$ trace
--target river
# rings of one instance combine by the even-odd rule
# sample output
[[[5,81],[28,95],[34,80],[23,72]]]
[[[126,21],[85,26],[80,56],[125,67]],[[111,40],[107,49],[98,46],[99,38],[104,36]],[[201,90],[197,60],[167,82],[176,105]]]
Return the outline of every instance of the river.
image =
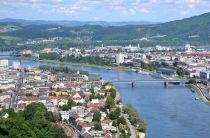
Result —
[[[140,114],[145,120],[148,126],[147,133],[148,138],[210,138],[210,107],[200,101],[195,100],[196,94],[191,92],[191,90],[183,86],[172,86],[164,87],[163,83],[136,83],[134,88],[131,87],[131,84],[127,83],[114,83],[120,92],[122,97],[123,104],[129,103],[133,105],[137,109]],[[129,79],[138,79],[151,78],[150,75],[137,74],[134,72],[125,71],[109,70],[99,68],[67,65],[69,67],[73,69],[84,70],[88,71],[92,73],[96,73],[100,74],[103,79],[108,80],[113,80],[120,79],[124,80]],[[37,67],[42,64],[45,64],[58,66],[61,64],[53,64],[34,61],[25,60],[21,60],[21,64],[26,66]],[[13,61],[11,58],[10,65]]]

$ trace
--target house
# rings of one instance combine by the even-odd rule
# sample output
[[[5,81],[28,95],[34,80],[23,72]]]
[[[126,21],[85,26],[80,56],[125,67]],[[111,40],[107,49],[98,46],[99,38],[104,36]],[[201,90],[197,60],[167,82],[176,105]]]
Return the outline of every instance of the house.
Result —
[[[112,120],[108,119],[103,120],[101,123],[101,127],[102,125],[103,130],[109,130],[111,128],[108,126],[112,126]]]
[[[0,110],[4,108],[7,109],[9,108],[10,104],[10,102],[11,98],[7,98],[2,101],[0,101]]]
[[[96,86],[92,89],[94,89],[94,92],[98,92],[102,89],[100,87]]]
[[[113,87],[110,85],[106,85],[105,88],[107,90],[109,90]]]
[[[72,98],[74,102],[79,103],[84,103],[84,100],[82,96],[78,93],[77,93],[72,97],[74,98]]]
[[[81,106],[75,106],[73,107],[72,107],[70,111],[71,115],[75,115],[84,117],[85,115],[85,107]]]
[[[55,106],[54,106],[53,102],[48,101],[45,105],[48,111],[55,112],[56,110]]]
[[[91,135],[89,132],[85,131],[86,132],[82,134],[82,137],[85,138],[95,138],[92,136]]]
[[[70,112],[68,111],[59,111],[59,112],[61,116],[62,120],[69,120]]]
[[[91,104],[99,104],[99,99],[92,99],[91,102]]]
[[[67,99],[60,99],[58,102],[58,106],[60,107],[64,105],[67,105],[68,101]]]
[[[113,137],[111,132],[110,131],[106,131],[105,133],[104,131],[103,137],[106,138],[112,138]]]
[[[80,128],[85,129],[87,131],[89,131],[94,125],[94,123],[92,122],[88,123],[90,122],[79,122],[77,126]]]
[[[0,93],[0,102],[4,100],[4,99],[11,98],[11,94],[7,93]]]
[[[3,113],[2,113],[1,117],[4,118],[8,118],[9,116],[9,114],[5,112]]]

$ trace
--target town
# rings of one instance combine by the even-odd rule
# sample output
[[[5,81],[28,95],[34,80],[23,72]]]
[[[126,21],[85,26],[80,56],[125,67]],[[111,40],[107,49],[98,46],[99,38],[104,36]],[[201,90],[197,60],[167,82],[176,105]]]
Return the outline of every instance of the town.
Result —
[[[47,63],[65,63],[63,66],[57,66],[41,65],[37,68],[26,66],[22,66],[19,61],[14,61],[10,66],[9,60],[5,58],[0,60],[0,106],[3,113],[1,117],[6,118],[10,115],[3,111],[6,109],[14,109],[15,112],[23,111],[32,104],[37,103],[41,103],[45,106],[46,110],[61,118],[56,120],[56,124],[62,127],[68,137],[135,137],[139,136],[140,138],[145,137],[146,131],[146,125],[134,108],[130,105],[123,105],[121,101],[121,96],[116,88],[109,82],[104,80],[97,74],[81,70],[73,70],[64,65],[70,64],[99,67],[107,69],[132,71],[138,73],[151,75],[155,79],[164,79],[168,80],[176,79],[180,80],[185,79],[189,80],[189,85],[193,91],[195,91],[202,96],[194,99],[209,103],[210,98],[209,87],[210,70],[208,69],[210,62],[210,51],[203,49],[198,49],[195,47],[188,45],[180,49],[161,46],[157,46],[154,48],[141,49],[139,45],[134,47],[130,45],[126,47],[118,46],[103,46],[90,49],[71,48],[67,50],[63,50],[58,48],[45,48],[39,51],[35,50],[27,50],[10,53],[14,58],[31,60],[35,61],[43,61]]]
[[[37,68],[30,68],[22,67],[20,63],[15,61],[9,67],[8,60],[3,59],[0,63],[0,111],[1,117],[6,119],[11,115],[4,109],[12,109],[16,112],[24,111],[35,103],[42,103],[45,107],[47,111],[53,113],[53,116],[57,116],[56,124],[62,127],[68,137],[83,137],[87,138],[94,137],[104,137],[108,138],[113,137],[135,137],[139,135],[140,137],[145,136],[146,126],[138,116],[138,114],[131,105],[122,105],[121,101],[121,97],[116,88],[112,86],[112,84],[105,82],[99,75],[90,73],[85,71],[72,70],[66,67],[55,67],[44,65]]]
[[[139,44],[136,46],[104,46],[102,43],[102,46],[91,48],[70,48],[65,50],[57,48],[45,48],[41,50],[25,50],[15,53],[15,57],[25,58],[29,59],[47,61],[76,64],[77,65],[83,65],[101,67],[108,69],[127,70],[134,71],[138,73],[147,74],[152,74],[153,77],[158,78],[171,79],[175,78],[180,79],[189,79],[192,84],[192,89],[197,91],[201,94],[204,101],[209,101],[210,97],[209,90],[210,86],[209,82],[210,78],[210,71],[209,67],[210,63],[210,53],[209,49],[198,48],[189,44],[179,47],[174,47],[162,46],[158,45],[155,47],[140,48]]]

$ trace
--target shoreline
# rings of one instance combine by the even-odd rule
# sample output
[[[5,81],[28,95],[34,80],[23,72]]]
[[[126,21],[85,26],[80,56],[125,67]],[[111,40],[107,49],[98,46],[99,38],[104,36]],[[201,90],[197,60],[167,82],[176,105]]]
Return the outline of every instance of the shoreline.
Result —
[[[208,105],[210,105],[210,101],[207,99],[203,93],[203,92],[199,87],[199,86],[193,84],[191,85],[190,86],[191,91],[194,91],[199,97],[198,96],[199,100],[200,100]]]
[[[135,72],[134,69],[128,67],[120,66],[115,67],[111,66],[105,66],[107,65],[101,66],[103,65],[97,65],[85,63],[80,63],[64,62],[56,60],[37,60],[35,61],[42,62],[52,63],[63,64],[77,66],[93,67],[105,69],[110,70],[110,68],[113,70],[119,70],[124,71]],[[150,75],[154,73],[154,72],[151,71],[141,70],[141,72],[137,72],[141,74],[146,74]],[[13,57],[17,59],[29,60],[33,61],[33,59],[25,57]]]

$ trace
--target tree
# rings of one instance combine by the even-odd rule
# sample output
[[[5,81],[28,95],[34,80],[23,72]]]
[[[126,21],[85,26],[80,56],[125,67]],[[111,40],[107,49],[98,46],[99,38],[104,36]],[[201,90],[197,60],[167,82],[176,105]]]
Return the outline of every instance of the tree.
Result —
[[[47,115],[47,110],[45,106],[41,103],[33,103],[31,104],[30,104],[26,107],[24,111],[24,115],[27,120],[31,120],[36,116],[34,115],[38,115],[38,114],[42,116],[43,114],[44,116]]]
[[[196,78],[190,78],[189,80],[189,84],[196,84]]]
[[[109,118],[112,120],[114,120],[118,118],[121,114],[121,110],[118,106],[115,111],[109,113]]]
[[[117,127],[118,125],[116,120],[113,120],[112,126]]]
[[[95,122],[99,122],[101,120],[101,116],[100,112],[95,112],[93,115],[93,120],[91,121]]]
[[[179,68],[176,70],[176,74],[177,72],[178,76],[183,77],[184,75],[184,73],[183,69]]]
[[[124,116],[120,117],[117,119],[117,123],[118,125],[121,124],[126,125],[126,121],[124,117],[122,117]]]
[[[138,131],[141,132],[145,132],[146,130],[146,124],[142,118],[140,116],[133,106],[129,104],[128,103],[125,107],[125,114],[126,112],[129,116],[129,121],[130,121],[132,125],[136,126]]]
[[[106,108],[109,109],[110,109],[110,108],[115,106],[115,102],[113,98],[111,96],[107,96],[107,98],[105,104]]]
[[[111,91],[110,95],[114,100],[116,96],[116,89],[112,88],[110,89],[110,93]]]
[[[72,98],[70,97],[69,96],[67,104],[60,107],[62,109],[60,110],[66,111],[72,108],[73,104],[74,106],[75,104]]]
[[[72,98],[70,97],[69,96],[67,104],[70,109],[74,104],[75,104]]]
[[[94,130],[98,130],[98,131],[102,130],[102,127],[100,123],[95,123],[94,128]]]
[[[0,118],[0,137],[12,137],[17,138],[21,137],[25,138],[30,137],[35,137],[42,138],[40,137],[59,138],[66,138],[66,135],[63,129],[54,123],[51,122],[57,120],[53,113],[47,111],[42,103],[33,103],[29,105],[28,105],[24,111],[13,112],[15,111],[10,109],[0,111],[0,114],[6,111],[9,115],[8,119]]]

